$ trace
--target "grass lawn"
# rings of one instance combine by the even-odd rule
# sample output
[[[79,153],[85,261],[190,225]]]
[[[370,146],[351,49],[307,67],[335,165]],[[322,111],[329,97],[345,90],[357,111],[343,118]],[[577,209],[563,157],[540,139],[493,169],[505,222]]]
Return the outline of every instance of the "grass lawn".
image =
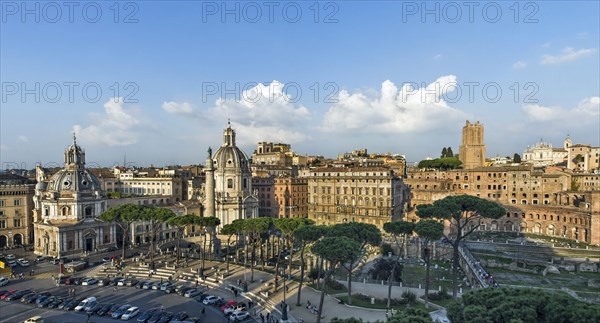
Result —
[[[326,293],[330,294],[347,293],[348,290],[347,289],[345,286],[341,285],[341,288],[338,289],[326,288]],[[319,291],[322,289],[317,288],[317,285],[312,283],[310,283],[306,284],[316,290],[320,290]]]
[[[439,306],[441,306],[445,308],[448,308],[446,307],[455,301],[452,299],[444,299],[442,300],[429,300],[430,303],[433,303]],[[422,297],[421,297],[422,299],[424,298]]]
[[[376,299],[375,304],[371,304],[370,300],[363,299],[358,297],[358,295],[353,295],[352,300],[352,306],[376,309],[387,309],[387,299]],[[424,304],[416,303],[417,304],[397,305],[392,305],[392,309],[411,308],[419,308],[425,311],[429,312],[435,310],[431,308],[426,308]],[[348,305],[348,297],[346,296],[336,297],[342,300]]]

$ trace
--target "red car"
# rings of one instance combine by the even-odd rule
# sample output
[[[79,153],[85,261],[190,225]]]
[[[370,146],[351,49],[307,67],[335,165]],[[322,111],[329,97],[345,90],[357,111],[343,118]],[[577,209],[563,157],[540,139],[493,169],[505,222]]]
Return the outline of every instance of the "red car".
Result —
[[[237,304],[239,302],[233,301],[228,301],[226,304],[221,307],[221,312],[222,312],[226,311],[224,310],[231,307]]]
[[[2,294],[0,298],[3,300],[5,300],[7,296],[8,296],[18,291],[16,290],[10,290],[6,292],[7,293]]]

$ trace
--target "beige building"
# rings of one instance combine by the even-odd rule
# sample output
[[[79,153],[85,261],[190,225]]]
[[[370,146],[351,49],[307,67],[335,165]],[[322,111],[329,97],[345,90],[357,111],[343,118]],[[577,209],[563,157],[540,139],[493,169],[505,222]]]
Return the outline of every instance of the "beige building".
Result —
[[[275,193],[274,176],[267,176],[263,177],[252,177],[252,183],[253,189],[257,191],[257,195],[259,203],[259,217],[277,217],[278,207],[277,201],[275,199]]]
[[[311,170],[308,179],[309,206],[308,213],[308,218],[314,220],[319,224],[332,224],[348,222],[360,222],[373,224],[381,228],[385,222],[402,220],[404,214],[404,204],[408,202],[409,193],[403,184],[402,179],[395,175],[389,168],[381,167],[376,168],[366,167],[345,168],[341,167],[325,167]]]
[[[475,124],[471,124],[468,120],[462,130],[462,143],[459,148],[459,158],[462,163],[463,168],[467,169],[485,166],[486,148],[484,142],[484,126],[477,121]]]
[[[309,197],[308,190],[308,179],[288,176],[274,177],[274,189],[275,201],[278,208],[277,213],[277,218],[308,218],[308,201]]]
[[[522,162],[531,164],[535,166],[548,166],[563,163],[567,160],[568,153],[567,150],[568,144],[569,146],[570,139],[567,137],[562,148],[554,148],[550,143],[546,143],[541,141],[526,149],[523,154]]]
[[[34,204],[34,250],[37,255],[42,255],[58,257],[70,257],[87,252],[104,249],[116,245],[116,228],[114,224],[101,221],[99,217],[107,208],[107,198],[96,176],[85,168],[85,152],[77,145],[74,136],[73,143],[64,151],[64,167],[49,178],[41,166],[37,166],[36,171],[37,184],[35,189]]]
[[[26,178],[21,176],[3,172],[0,175],[0,248],[4,248],[22,245],[28,245],[33,242],[33,203],[34,189],[35,185]]]
[[[164,170],[139,172],[135,170],[119,167],[113,168],[114,173],[112,177],[106,177],[106,175],[99,177],[102,189],[108,193],[118,192],[124,195],[134,196],[153,195],[169,196],[174,202],[182,201],[184,195],[183,182],[182,177],[176,174],[174,170]]]

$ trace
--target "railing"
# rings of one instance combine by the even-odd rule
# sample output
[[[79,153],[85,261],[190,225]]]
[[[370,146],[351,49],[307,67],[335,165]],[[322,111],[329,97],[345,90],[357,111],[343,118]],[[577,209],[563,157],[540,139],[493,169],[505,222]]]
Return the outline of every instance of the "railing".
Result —
[[[485,270],[481,265],[479,261],[475,258],[462,243],[459,247],[459,253],[465,265],[463,265],[463,269],[466,273],[467,270],[470,271],[472,277],[474,277],[482,288],[488,288],[494,285],[493,278]]]

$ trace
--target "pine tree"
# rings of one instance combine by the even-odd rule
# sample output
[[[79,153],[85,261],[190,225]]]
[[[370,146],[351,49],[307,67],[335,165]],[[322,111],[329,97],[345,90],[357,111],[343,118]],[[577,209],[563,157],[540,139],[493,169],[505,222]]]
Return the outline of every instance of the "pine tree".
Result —
[[[454,155],[451,147],[448,147],[447,150],[447,157],[454,157]]]
[[[447,149],[445,146],[442,150],[441,154],[441,158],[443,158],[447,157]]]

